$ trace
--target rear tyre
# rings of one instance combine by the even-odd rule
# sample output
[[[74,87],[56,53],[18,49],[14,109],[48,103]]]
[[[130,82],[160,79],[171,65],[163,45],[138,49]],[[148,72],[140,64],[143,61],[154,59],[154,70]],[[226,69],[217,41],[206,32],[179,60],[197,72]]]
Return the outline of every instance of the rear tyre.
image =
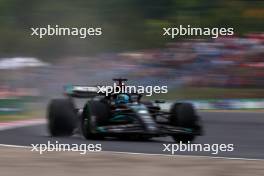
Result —
[[[103,135],[99,133],[97,127],[100,126],[107,125],[109,117],[110,117],[110,109],[108,105],[104,103],[97,101],[89,101],[84,107],[82,116],[81,125],[82,132],[83,136],[87,139],[102,139],[103,137]]]
[[[177,126],[187,128],[194,129],[197,125],[198,120],[199,120],[193,107],[190,103],[175,103],[172,107],[170,111],[171,113],[170,122],[173,126]],[[184,134],[174,135],[172,136],[175,141],[178,142],[182,141],[180,142],[187,143],[189,140],[190,142],[193,141],[195,139],[195,135],[191,133],[189,134]]]
[[[76,126],[77,120],[77,116],[74,107],[73,102],[68,99],[52,99],[48,107],[48,117],[47,115],[48,121],[48,129],[52,137],[53,136],[68,136],[72,135],[74,130]]]

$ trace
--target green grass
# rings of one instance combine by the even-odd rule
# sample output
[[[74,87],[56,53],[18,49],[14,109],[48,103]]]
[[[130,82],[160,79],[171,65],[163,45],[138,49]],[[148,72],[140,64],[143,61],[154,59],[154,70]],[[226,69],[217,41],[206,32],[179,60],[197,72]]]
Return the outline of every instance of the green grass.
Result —
[[[33,111],[35,112],[30,112],[18,114],[2,115],[0,115],[0,122],[6,122],[13,121],[26,120],[40,118],[44,116],[37,111]]]
[[[16,121],[30,119],[34,118],[33,117],[20,115],[1,115],[0,118],[0,122],[3,122]]]

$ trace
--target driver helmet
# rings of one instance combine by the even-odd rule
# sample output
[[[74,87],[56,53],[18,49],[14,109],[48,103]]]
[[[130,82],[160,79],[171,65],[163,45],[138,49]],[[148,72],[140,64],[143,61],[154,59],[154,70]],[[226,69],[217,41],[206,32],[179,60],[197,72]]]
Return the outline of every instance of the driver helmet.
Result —
[[[129,103],[129,96],[125,94],[118,94],[115,101],[116,104],[124,104]]]

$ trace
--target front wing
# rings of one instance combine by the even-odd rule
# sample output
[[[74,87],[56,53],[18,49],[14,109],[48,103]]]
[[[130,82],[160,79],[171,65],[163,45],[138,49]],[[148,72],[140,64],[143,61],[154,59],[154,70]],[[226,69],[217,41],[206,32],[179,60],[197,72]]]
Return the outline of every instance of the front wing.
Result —
[[[186,134],[197,135],[201,135],[202,133],[201,129],[197,128],[194,129],[190,128],[177,127],[169,125],[159,124],[157,124],[157,126],[156,130],[151,131],[146,129],[141,125],[137,124],[128,124],[124,125],[113,125],[96,127],[95,133],[99,133],[103,135],[110,136],[126,135],[131,135],[135,134],[140,135],[146,135],[154,137],[172,135]]]

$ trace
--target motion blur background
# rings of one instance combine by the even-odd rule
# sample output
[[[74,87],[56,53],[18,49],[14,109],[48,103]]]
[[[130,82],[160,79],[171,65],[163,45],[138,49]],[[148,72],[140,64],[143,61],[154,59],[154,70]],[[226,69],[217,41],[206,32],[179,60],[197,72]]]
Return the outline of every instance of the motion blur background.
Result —
[[[243,109],[251,108],[255,109],[264,108],[264,93],[263,89],[264,85],[264,2],[257,0],[154,0],[97,0],[91,1],[81,0],[47,1],[35,0],[0,0],[0,112],[2,120],[10,119],[14,114],[34,113],[52,97],[61,95],[65,84],[86,84],[90,85],[110,83],[112,77],[126,77],[131,79],[131,84],[144,85],[168,85],[169,93],[165,95],[159,95],[151,98],[182,99],[196,102],[198,106],[208,109]],[[234,27],[235,35],[231,37],[220,37],[216,39],[201,37],[187,37],[171,40],[163,37],[163,27],[175,27],[189,24],[194,27]],[[31,35],[31,27],[44,27],[57,24],[63,27],[102,27],[103,35],[99,37],[88,37],[84,40],[74,36],[51,36],[40,39]]]

